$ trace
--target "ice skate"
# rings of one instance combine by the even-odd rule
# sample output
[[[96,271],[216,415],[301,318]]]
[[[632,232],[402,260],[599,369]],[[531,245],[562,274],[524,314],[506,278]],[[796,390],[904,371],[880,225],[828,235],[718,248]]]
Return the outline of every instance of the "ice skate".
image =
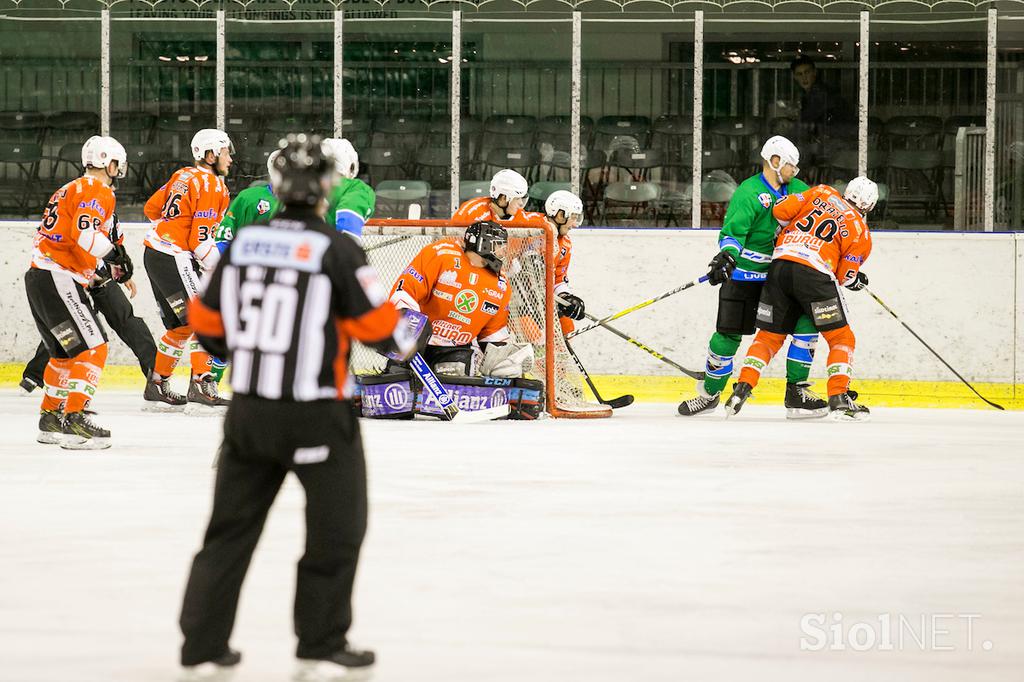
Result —
[[[375,652],[358,650],[347,647],[325,659],[300,659],[295,673],[292,678],[292,682],[347,682],[353,680],[365,680],[370,677],[375,660]]]
[[[47,444],[60,444],[62,440],[62,416],[59,410],[44,410],[40,412],[38,428],[37,442]]]
[[[787,419],[807,419],[825,417],[829,412],[829,403],[810,390],[810,382],[799,382],[797,383],[787,383],[786,387],[785,398],[786,415]]]
[[[698,396],[682,402],[678,407],[678,413],[683,416],[693,416],[712,413],[719,404],[720,400],[720,394],[710,395],[706,392],[702,383],[698,383]]]
[[[226,653],[214,660],[193,666],[184,666],[177,682],[227,682],[234,674],[241,659],[241,654],[237,651],[229,649]]]
[[[66,415],[62,423],[62,432],[61,447],[65,449],[82,450],[111,448],[110,431],[97,425],[83,412],[74,412]]]
[[[727,418],[736,414],[740,411],[743,405],[752,393],[752,386],[746,382],[739,382],[734,384],[732,393],[727,400],[724,406]]]
[[[144,411],[157,412],[175,412],[183,410],[187,402],[186,397],[173,391],[170,385],[169,377],[159,377],[151,375],[146,384],[144,391]]]
[[[194,416],[215,416],[223,414],[230,403],[230,400],[220,397],[216,381],[209,374],[201,377],[192,377],[187,396],[188,403],[185,409],[186,414]]]
[[[866,421],[870,420],[870,412],[867,407],[856,403],[849,393],[845,393],[829,397],[829,407],[831,420],[840,421]]]

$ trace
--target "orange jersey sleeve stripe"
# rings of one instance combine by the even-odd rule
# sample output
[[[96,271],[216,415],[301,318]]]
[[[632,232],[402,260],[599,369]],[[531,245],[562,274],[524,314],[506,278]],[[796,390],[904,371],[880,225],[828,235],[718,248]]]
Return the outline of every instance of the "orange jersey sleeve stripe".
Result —
[[[372,343],[384,340],[392,334],[398,322],[399,314],[397,309],[390,301],[385,303],[357,318],[346,319],[341,321],[341,330],[350,336],[360,341]]]

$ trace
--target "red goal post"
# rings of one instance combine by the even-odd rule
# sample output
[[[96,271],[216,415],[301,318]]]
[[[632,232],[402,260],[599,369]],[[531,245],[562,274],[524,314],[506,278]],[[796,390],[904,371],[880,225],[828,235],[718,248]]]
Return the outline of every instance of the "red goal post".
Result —
[[[557,235],[553,226],[512,222],[502,224],[509,232],[509,246],[504,271],[513,289],[509,325],[516,342],[533,344],[535,355],[533,377],[544,379],[547,412],[557,418],[601,418],[611,416],[611,408],[588,400],[582,376],[566,348],[556,312],[554,289],[557,251]],[[382,280],[389,288],[423,247],[440,239],[461,239],[468,224],[442,220],[376,219],[367,222],[363,231],[363,245],[370,263],[377,269]],[[379,371],[384,363],[367,349],[353,349],[353,368],[356,373]]]

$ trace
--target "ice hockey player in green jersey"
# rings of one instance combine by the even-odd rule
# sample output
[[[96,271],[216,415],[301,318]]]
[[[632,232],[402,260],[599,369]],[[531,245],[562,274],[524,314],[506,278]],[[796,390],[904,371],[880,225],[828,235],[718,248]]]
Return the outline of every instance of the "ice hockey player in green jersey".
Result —
[[[337,181],[328,197],[328,208],[324,217],[327,223],[334,226],[337,230],[348,233],[361,239],[364,224],[373,214],[375,206],[375,193],[366,183],[356,177],[359,167],[358,154],[350,142],[342,138],[327,138],[323,143],[329,155],[335,159]]]
[[[270,183],[252,186],[240,192],[230,204],[224,218],[214,233],[214,239],[218,249],[222,253],[226,250],[228,245],[233,239],[236,230],[241,227],[253,224],[265,224],[276,214],[279,208],[279,201],[272,191]],[[280,151],[276,150],[267,156],[267,161],[268,172]]]
[[[733,371],[733,360],[744,335],[754,334],[759,299],[771,261],[777,229],[772,210],[775,203],[787,194],[806,191],[809,187],[798,178],[799,151],[792,142],[781,136],[774,136],[766,141],[761,151],[762,172],[742,182],[730,200],[719,236],[719,251],[710,262],[709,282],[720,285],[716,330],[710,340],[704,380],[698,383],[698,395],[681,403],[677,409],[682,416],[690,416],[713,412]],[[807,381],[818,335],[812,320],[804,314],[797,323],[787,353],[787,383],[785,401],[788,418],[809,418],[826,416],[828,404],[809,390]]]

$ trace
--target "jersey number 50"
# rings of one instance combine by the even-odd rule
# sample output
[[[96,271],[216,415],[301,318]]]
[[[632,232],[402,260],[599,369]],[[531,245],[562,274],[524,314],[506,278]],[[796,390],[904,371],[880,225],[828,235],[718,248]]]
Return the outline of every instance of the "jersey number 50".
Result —
[[[298,294],[295,288],[274,283],[265,285],[260,281],[245,281],[240,288],[238,327],[233,346],[238,349],[258,350],[264,353],[285,353],[291,344],[297,307]]]
[[[808,213],[804,218],[796,224],[796,228],[806,233],[812,230],[815,237],[825,242],[831,242],[838,230],[837,222],[833,218],[829,218],[817,223],[817,218],[825,213],[822,209],[815,208]]]

